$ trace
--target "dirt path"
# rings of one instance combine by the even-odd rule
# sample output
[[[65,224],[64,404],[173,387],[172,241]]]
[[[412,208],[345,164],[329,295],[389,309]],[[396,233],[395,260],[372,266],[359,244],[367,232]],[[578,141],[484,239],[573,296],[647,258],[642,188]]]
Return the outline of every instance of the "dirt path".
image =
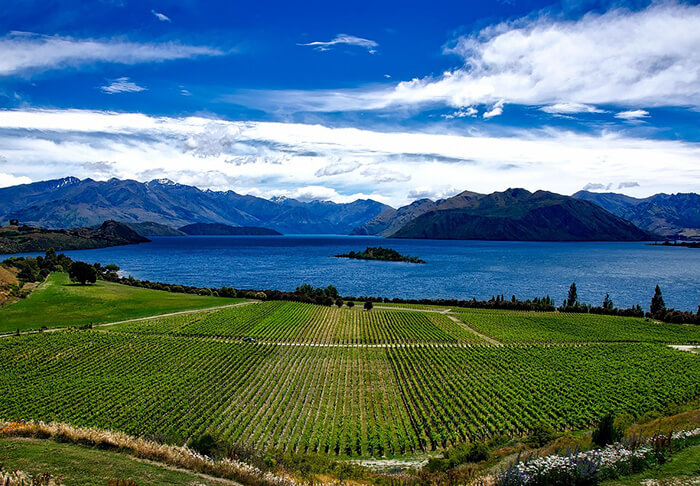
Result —
[[[260,303],[261,302],[252,300],[250,301],[242,302],[234,304],[229,304],[220,306],[196,309],[175,312],[144,317],[98,324],[93,325],[93,327],[101,327],[115,325],[124,323],[145,321],[153,319],[193,313],[210,311],[247,305]],[[61,328],[55,328],[51,330],[56,330]]]
[[[449,319],[461,326],[465,329],[473,333],[493,345],[500,346],[503,344],[488,336],[477,331],[456,317],[450,314],[445,313]]]

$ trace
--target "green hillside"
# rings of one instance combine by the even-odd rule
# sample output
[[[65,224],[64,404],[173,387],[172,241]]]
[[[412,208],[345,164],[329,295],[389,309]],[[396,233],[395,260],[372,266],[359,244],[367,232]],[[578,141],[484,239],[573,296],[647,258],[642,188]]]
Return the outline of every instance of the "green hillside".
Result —
[[[47,327],[77,326],[91,323],[95,324],[143,317],[192,309],[200,309],[236,303],[242,300],[166,292],[139,288],[102,281],[86,286],[71,283],[66,273],[53,273],[27,298],[0,309],[0,332],[9,332]]]

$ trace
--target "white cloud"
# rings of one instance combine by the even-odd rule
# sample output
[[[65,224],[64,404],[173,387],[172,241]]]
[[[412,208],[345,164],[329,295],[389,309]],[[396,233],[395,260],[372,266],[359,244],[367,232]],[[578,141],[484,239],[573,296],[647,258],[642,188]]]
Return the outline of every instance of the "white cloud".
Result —
[[[110,161],[110,176],[143,180],[164,176],[181,183],[194,183],[214,189],[230,188],[242,193],[299,195],[296,188],[305,188],[305,194],[340,201],[362,193],[392,205],[404,204],[426,187],[435,193],[453,188],[484,193],[514,187],[550,190],[566,194],[574,193],[592,175],[632,195],[643,196],[661,192],[695,192],[700,185],[700,144],[693,142],[641,139],[618,133],[580,134],[562,130],[524,130],[507,136],[455,133],[390,132],[351,128],[334,128],[312,124],[228,121],[196,117],[157,117],[136,113],[119,113],[73,110],[0,110],[0,145],[4,159],[2,173],[39,180],[70,175],[99,178],[108,176],[86,162]],[[334,177],[329,174],[336,163],[348,169],[357,164],[351,175]],[[639,186],[624,185],[633,179]]]
[[[612,188],[612,184],[608,183],[606,186],[606,184],[598,183],[587,183],[583,188],[584,191],[597,191],[599,190],[604,191],[608,191]]]
[[[140,86],[133,82],[127,77],[123,77],[113,80],[110,84],[100,87],[100,88],[104,93],[109,94],[128,93],[145,91],[147,88]]]
[[[463,109],[457,110],[451,113],[442,115],[442,117],[446,119],[450,119],[470,117],[476,117],[478,114],[478,110],[474,107],[469,106],[469,107]]]
[[[502,115],[503,111],[504,101],[500,100],[493,106],[491,110],[487,111],[482,115],[484,119],[487,119]]]
[[[635,120],[643,118],[646,118],[650,116],[648,111],[638,109],[636,110],[632,110],[619,112],[615,114],[615,118],[627,120]]]
[[[544,106],[540,108],[544,112],[552,114],[566,114],[589,113],[605,113],[605,111],[594,106],[580,103],[555,103],[555,104]]]
[[[172,22],[170,18],[164,14],[162,13],[156,12],[155,10],[151,10],[151,12],[158,20],[162,22],[166,22],[170,23]]]
[[[24,176],[17,177],[13,175],[0,172],[0,187],[7,187],[22,184],[27,184],[33,181],[28,177]]]
[[[473,34],[459,38],[444,52],[460,56],[463,64],[438,76],[417,78],[399,83],[392,87],[373,87],[351,90],[257,92],[242,101],[263,108],[284,106],[312,111],[378,110],[404,106],[443,105],[454,107],[493,105],[499,102],[532,106],[554,106],[559,111],[600,105],[633,106],[700,106],[700,6],[670,2],[652,2],[650,6],[640,11],[614,9],[602,14],[590,13],[575,21],[562,20],[544,15],[493,25]]]
[[[31,33],[13,32],[0,38],[0,76],[8,76],[35,71],[41,71],[86,65],[101,62],[132,65],[133,64],[192,58],[200,56],[213,56],[224,55],[223,51],[212,47],[183,45],[175,42],[159,43],[140,43],[117,39],[76,39],[71,37],[53,36],[45,36]]]
[[[620,189],[638,187],[641,185],[637,182],[631,181],[624,181],[619,183],[617,188]]]
[[[345,34],[338,34],[336,37],[329,41],[314,41],[309,43],[297,44],[301,46],[310,46],[322,51],[329,50],[332,46],[341,45],[347,45],[361,47],[367,49],[368,52],[372,54],[376,53],[376,48],[378,47],[378,43],[372,40],[367,39]]]
[[[331,163],[321,168],[315,172],[316,177],[332,176],[349,173],[354,171],[361,166],[358,162],[350,161],[352,162],[339,162]]]
[[[411,200],[423,199],[427,198],[435,201],[451,197],[461,192],[459,189],[452,186],[443,186],[436,187],[432,186],[422,186],[411,189],[406,196]]]

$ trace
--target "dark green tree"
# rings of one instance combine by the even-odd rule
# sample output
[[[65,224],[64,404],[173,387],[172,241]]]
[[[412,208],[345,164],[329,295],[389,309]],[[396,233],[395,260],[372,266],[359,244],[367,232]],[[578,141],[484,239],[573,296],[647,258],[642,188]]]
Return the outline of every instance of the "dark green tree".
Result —
[[[577,305],[578,304],[578,300],[577,289],[575,282],[574,281],[571,285],[569,290],[567,299],[566,304],[567,307],[573,307]]]
[[[347,304],[346,304],[348,308],[353,308],[355,304],[354,301],[348,301]]]
[[[652,298],[650,308],[650,312],[653,317],[662,317],[666,310],[666,308],[659,285],[657,284],[655,288],[655,292]]]
[[[373,307],[373,303],[370,301],[366,301],[364,304],[364,309],[368,311],[372,309]]]
[[[339,299],[336,299],[335,304],[338,308],[340,308],[342,307],[344,303],[342,299],[341,298],[337,298]]]
[[[69,269],[69,276],[72,281],[85,285],[88,283],[95,283],[97,278],[97,273],[94,267],[86,263],[82,262],[73,262]]]
[[[601,447],[610,444],[612,444],[621,440],[623,436],[623,432],[615,426],[615,417],[612,413],[608,413],[602,418],[593,432],[592,437],[593,443]]]
[[[613,301],[610,298],[609,294],[606,293],[606,294],[603,301],[602,308],[608,310],[612,310],[614,307]]]

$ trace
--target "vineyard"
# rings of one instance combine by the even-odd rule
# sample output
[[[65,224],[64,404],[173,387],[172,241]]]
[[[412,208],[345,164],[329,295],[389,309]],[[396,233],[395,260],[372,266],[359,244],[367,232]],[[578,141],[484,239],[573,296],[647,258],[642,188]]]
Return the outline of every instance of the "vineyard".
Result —
[[[145,322],[133,322],[110,326],[109,330],[139,333],[191,336],[225,337],[239,339],[250,337],[269,342],[313,343],[322,344],[363,344],[367,345],[411,343],[462,343],[483,341],[480,337],[467,327],[440,313],[377,309],[371,312],[365,312],[359,309],[328,307],[306,304],[275,301],[217,310],[205,313],[166,317]]]
[[[637,415],[700,397],[700,356],[652,343],[544,344],[489,345],[464,324],[509,342],[507,328],[528,338],[527,313],[497,313],[505,323],[499,335],[491,312],[459,313],[464,322],[454,322],[455,315],[413,310],[362,310],[283,302],[267,302],[114,325],[91,330],[50,332],[0,339],[0,418],[51,420],[118,430],[180,443],[208,431],[220,439],[263,449],[271,447],[352,456],[390,456],[440,448],[459,441],[501,434],[521,434],[543,421],[561,429],[588,426],[609,410]],[[637,339],[692,341],[693,333],[654,337],[652,325],[664,331],[669,326],[594,316],[541,316],[545,319],[560,317],[563,335],[576,336],[574,327],[607,328],[615,340],[624,333],[641,332]],[[544,332],[542,340],[565,341],[551,331]],[[242,337],[258,337],[257,343],[243,342]],[[590,340],[606,341],[593,333]]]
[[[470,309],[456,309],[457,314],[462,321],[470,327],[503,342],[513,343],[518,342],[602,342],[613,341],[679,343],[677,342],[700,343],[700,326],[664,323],[662,324],[638,318],[588,314],[574,314],[547,312],[501,311]]]

